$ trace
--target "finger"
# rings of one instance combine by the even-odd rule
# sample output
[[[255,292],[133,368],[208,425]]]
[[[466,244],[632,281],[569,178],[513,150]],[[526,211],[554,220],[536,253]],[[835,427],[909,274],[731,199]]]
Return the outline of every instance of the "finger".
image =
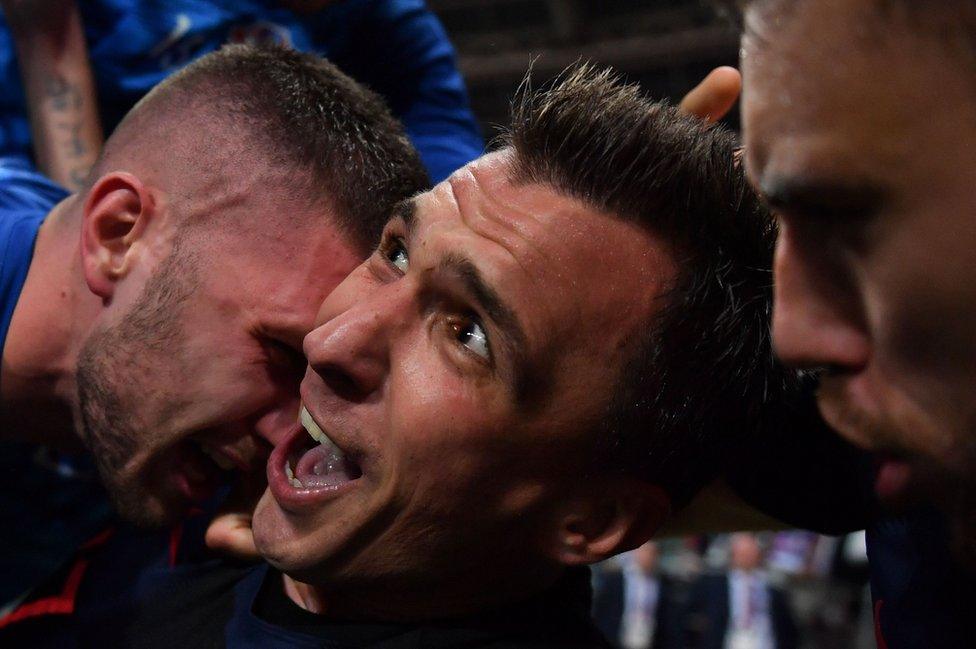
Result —
[[[212,520],[206,532],[205,541],[208,547],[220,553],[244,560],[258,560],[260,556],[254,543],[252,528],[252,518],[250,513],[232,512],[219,514]]]
[[[734,68],[725,66],[717,68],[710,73],[693,89],[685,96],[679,105],[679,109],[685,113],[699,117],[709,122],[714,122],[723,118],[731,109],[739,97],[742,86],[741,74]]]

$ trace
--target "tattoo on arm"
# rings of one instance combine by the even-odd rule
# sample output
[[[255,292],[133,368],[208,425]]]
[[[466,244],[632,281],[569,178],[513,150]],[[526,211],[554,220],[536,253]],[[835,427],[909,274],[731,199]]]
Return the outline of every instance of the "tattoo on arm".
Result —
[[[69,163],[68,173],[71,181],[77,189],[83,185],[93,161],[90,148],[82,138],[83,118],[81,113],[84,99],[77,87],[56,73],[44,79],[44,91],[50,106],[58,118],[53,122],[53,144]]]
[[[47,77],[44,81],[44,88],[46,96],[50,99],[52,108],[57,111],[61,112],[71,110],[77,110],[81,108],[82,99],[76,87],[59,75],[55,74]]]

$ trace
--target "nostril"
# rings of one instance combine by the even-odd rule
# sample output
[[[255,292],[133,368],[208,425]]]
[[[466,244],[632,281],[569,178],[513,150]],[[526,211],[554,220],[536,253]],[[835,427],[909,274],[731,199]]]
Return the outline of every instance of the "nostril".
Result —
[[[365,394],[361,387],[350,374],[337,365],[328,365],[316,367],[316,372],[320,375],[323,380],[336,395],[343,399],[351,401],[358,401],[364,398]]]

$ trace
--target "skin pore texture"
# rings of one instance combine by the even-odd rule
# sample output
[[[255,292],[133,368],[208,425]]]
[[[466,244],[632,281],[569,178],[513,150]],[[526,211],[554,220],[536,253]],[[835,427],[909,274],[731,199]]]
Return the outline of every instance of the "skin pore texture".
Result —
[[[509,150],[483,157],[402,207],[388,224],[379,248],[326,299],[303,348],[310,364],[300,392],[312,423],[339,451],[317,449],[304,428],[297,426],[268,462],[269,486],[255,511],[254,534],[258,549],[272,564],[312,587],[286,577],[288,593],[304,607],[342,618],[409,620],[469,613],[544,589],[569,565],[587,563],[642,543],[667,515],[669,501],[660,490],[635,479],[593,469],[594,423],[605,409],[617,374],[636,343],[637,329],[657,308],[655,300],[674,277],[671,253],[662,242],[638,226],[596,211],[543,185],[514,185],[509,178]],[[329,458],[325,477],[315,475],[308,458]]]
[[[88,191],[62,201],[41,227],[31,268],[15,312],[4,351],[2,381],[3,427],[28,439],[76,441],[79,429],[92,451],[110,494],[123,515],[140,523],[158,524],[176,517],[189,503],[211,496],[227,467],[260,472],[269,448],[297,419],[299,382],[303,372],[301,340],[312,327],[317,305],[361,259],[361,253],[334,227],[329,203],[302,189],[309,181],[282,165],[271,166],[243,134],[205,113],[187,112],[112,143]]]
[[[970,55],[962,49],[966,37],[949,27],[940,31],[905,14],[895,2],[882,16],[876,2],[865,0],[800,2],[788,10],[755,7],[747,13],[742,65],[745,84],[743,118],[748,176],[777,212],[780,228],[775,267],[774,340],[780,358],[799,366],[825,369],[818,402],[825,419],[846,438],[879,454],[877,493],[892,504],[921,493],[935,497],[950,512],[965,550],[972,551],[976,514],[976,287],[976,192],[976,98]]]

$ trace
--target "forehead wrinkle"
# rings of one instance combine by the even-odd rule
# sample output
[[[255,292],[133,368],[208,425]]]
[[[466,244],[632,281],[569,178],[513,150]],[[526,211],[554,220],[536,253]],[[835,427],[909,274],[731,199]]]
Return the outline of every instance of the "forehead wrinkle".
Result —
[[[542,249],[537,245],[525,226],[529,223],[540,223],[541,221],[535,214],[517,205],[500,201],[487,186],[476,169],[471,169],[469,174],[470,180],[466,181],[461,177],[457,177],[458,185],[452,182],[451,186],[461,221],[470,231],[502,248],[526,276],[534,278],[535,274],[528,269],[518,253],[533,254],[544,261],[551,261]],[[503,218],[505,213],[516,216],[514,218]],[[468,199],[468,193],[474,194],[474,198]],[[470,183],[474,184],[472,188],[465,187]]]
[[[524,248],[500,235],[477,225],[478,221],[471,222],[472,216],[476,219],[480,216],[483,223],[494,223],[505,230],[505,223],[499,219],[488,219],[483,210],[470,207],[471,201],[466,194],[473,191],[480,199],[495,203],[486,189],[485,185],[471,169],[465,169],[452,175],[447,181],[450,188],[450,195],[456,207],[460,222],[477,236],[494,244],[519,268],[524,276],[534,283],[538,283],[538,278],[523,263],[516,251]],[[551,383],[548,379],[551,368],[551,362],[541,362],[537,354],[530,354],[529,338],[523,333],[522,348],[518,350],[518,342],[510,347],[522,353],[513,354],[515,369],[514,386],[516,399],[523,408],[539,406],[543,395],[547,393]],[[528,248],[535,251],[540,257],[545,257],[530,239],[512,227],[508,228]],[[477,190],[466,187],[469,183],[475,185]],[[522,332],[528,331],[523,326],[528,323],[522,323]]]
[[[514,200],[488,188],[492,181],[488,174],[477,168],[472,168],[469,175],[480,191],[469,190],[462,184],[456,194],[460,200],[466,200],[467,190],[475,194],[475,201],[494,209],[478,209],[468,211],[482,219],[466,225],[477,234],[496,243],[514,259],[528,280],[546,294],[552,290],[552,286],[560,286],[568,269],[557,254],[568,246],[589,245],[583,231],[563,228],[560,232],[562,245],[549,252],[537,243],[532,228],[542,230],[540,240],[549,241],[544,230],[558,228],[564,218],[576,223],[578,212],[588,209],[576,200],[563,195],[547,184],[512,184],[508,174],[504,176],[506,185],[514,190]],[[568,311],[557,316],[544,308],[549,317],[545,330],[550,333],[559,329],[565,333],[585,330],[582,324],[587,321],[586,308],[590,302],[575,294],[567,307]],[[532,193],[541,190],[547,198],[544,207],[534,210],[514,201],[525,196],[526,201],[532,200]],[[534,256],[532,269],[523,263],[517,252],[524,257]],[[493,224],[499,226],[497,234],[478,224]],[[549,335],[550,342],[566,337]],[[571,289],[579,288],[577,282],[571,279]],[[513,241],[504,237],[506,231],[511,233]]]

